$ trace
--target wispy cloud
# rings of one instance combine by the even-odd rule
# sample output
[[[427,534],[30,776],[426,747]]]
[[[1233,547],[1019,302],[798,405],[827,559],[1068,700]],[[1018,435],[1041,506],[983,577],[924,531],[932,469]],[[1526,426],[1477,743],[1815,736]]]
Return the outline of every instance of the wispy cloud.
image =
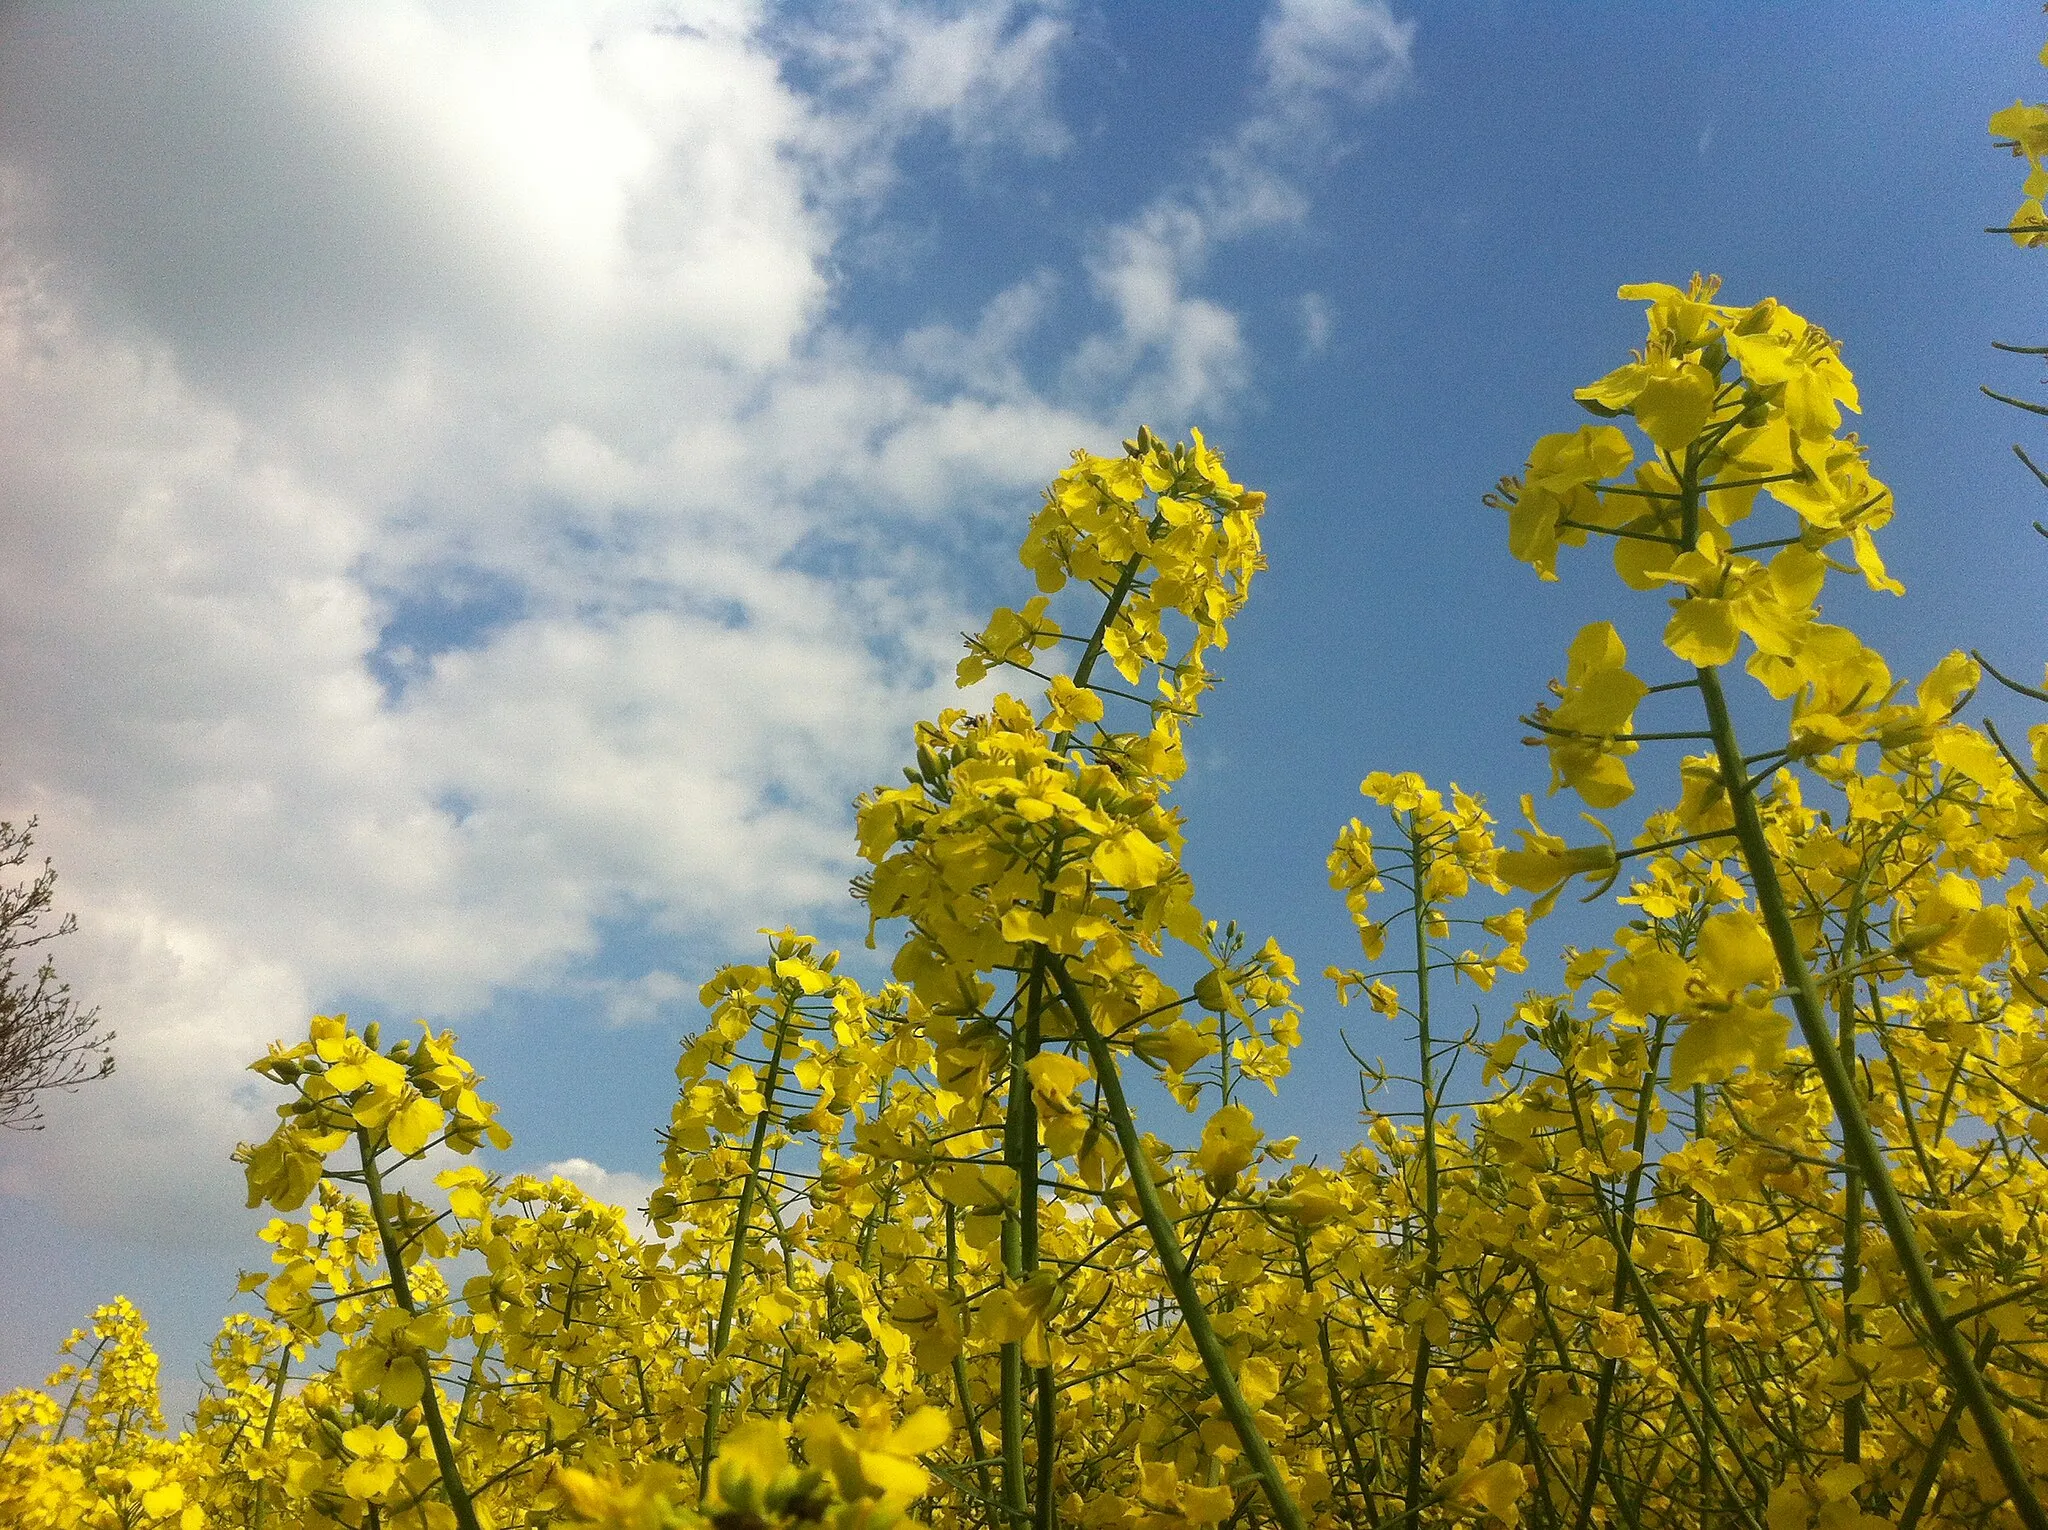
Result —
[[[1217,407],[1240,390],[1249,374],[1249,349],[1234,314],[1197,290],[1206,265],[1218,246],[1300,222],[1309,214],[1313,173],[1343,147],[1336,134],[1345,110],[1384,101],[1410,79],[1415,23],[1399,21],[1381,0],[1274,0],[1259,29],[1259,71],[1237,125],[1208,144],[1199,174],[1165,189],[1136,214],[1099,234],[1087,266],[1094,289],[1116,315],[1114,325],[1078,348],[1068,378],[1083,389],[1130,388],[1143,413],[1172,426]],[[1319,345],[1312,307],[1303,308],[1312,350]]]
[[[869,196],[894,168],[890,150],[921,129],[936,128],[972,163],[981,155],[1055,155],[1068,146],[1070,136],[1053,103],[1057,64],[1074,31],[1067,0],[991,0],[971,5],[849,0],[802,19],[782,23],[771,34],[790,71],[806,89],[814,111],[808,142],[822,165],[848,172],[838,188]]]
[[[1299,303],[1303,340],[1303,354],[1313,356],[1321,353],[1328,347],[1335,325],[1335,309],[1327,295],[1319,292],[1302,293]]]
[[[1416,22],[1399,20],[1384,0],[1276,0],[1260,28],[1259,57],[1264,83],[1274,114],[1293,119],[1326,118],[1334,104],[1375,105],[1406,84],[1411,74]]]

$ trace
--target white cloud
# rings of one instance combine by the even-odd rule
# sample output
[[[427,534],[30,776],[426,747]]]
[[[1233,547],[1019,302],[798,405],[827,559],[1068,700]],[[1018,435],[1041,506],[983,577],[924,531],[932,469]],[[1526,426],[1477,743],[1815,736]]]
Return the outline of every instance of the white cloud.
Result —
[[[1259,53],[1265,84],[1279,112],[1296,118],[1327,110],[1333,98],[1356,105],[1373,105],[1400,87],[1409,76],[1416,23],[1398,20],[1384,0],[1276,0],[1261,25]]]
[[[646,1024],[678,1011],[696,995],[697,985],[666,969],[653,969],[632,980],[600,980],[595,986],[602,995],[607,1022],[617,1026]]]
[[[1057,294],[1059,283],[1054,272],[1042,269],[997,294],[985,306],[971,333],[941,323],[922,327],[905,336],[901,346],[904,359],[924,379],[957,388],[976,397],[1007,401],[1025,401],[1033,395],[1018,358],[1018,348],[1038,330]]]
[[[1134,401],[1139,413],[1171,429],[1214,410],[1245,386],[1250,353],[1233,312],[1192,291],[1217,246],[1299,223],[1311,207],[1303,178],[1341,148],[1333,136],[1341,109],[1376,103],[1396,91],[1410,76],[1415,23],[1399,21],[1381,0],[1275,0],[1260,26],[1260,73],[1247,116],[1210,146],[1199,179],[1167,189],[1131,218],[1100,235],[1087,265],[1094,288],[1115,314],[1115,327],[1080,346],[1069,367],[1069,383],[1098,395],[1113,391]],[[1304,333],[1311,352],[1327,340],[1329,313],[1321,297],[1303,302]]]
[[[1274,0],[1260,27],[1259,78],[1252,99],[1253,109],[1230,135],[1214,147],[1198,203],[1214,236],[1224,240],[1301,222],[1310,207],[1302,178],[1350,150],[1338,130],[1347,112],[1383,101],[1411,78],[1415,23],[1398,21],[1382,0]]]
[[[1073,383],[1096,394],[1130,394],[1137,414],[1168,431],[1181,429],[1185,422],[1214,411],[1241,386],[1247,357],[1236,316],[1218,303],[1186,290],[1199,278],[1213,242],[1211,226],[1195,208],[1177,196],[1163,197],[1103,238],[1088,266],[1093,285],[1116,313],[1116,328],[1087,341],[1077,350],[1069,371]]]
[[[1307,355],[1318,355],[1327,348],[1335,325],[1335,310],[1327,294],[1312,291],[1301,294],[1299,305],[1303,334],[1303,352]]]
[[[818,187],[841,198],[871,198],[896,172],[891,151],[927,125],[936,128],[973,163],[991,154],[1051,155],[1065,149],[1070,138],[1052,103],[1056,64],[1073,31],[1067,0],[990,0],[977,4],[939,4],[926,0],[842,0],[808,20],[783,25],[775,35],[793,65],[813,82],[814,120],[805,141],[823,178]]]

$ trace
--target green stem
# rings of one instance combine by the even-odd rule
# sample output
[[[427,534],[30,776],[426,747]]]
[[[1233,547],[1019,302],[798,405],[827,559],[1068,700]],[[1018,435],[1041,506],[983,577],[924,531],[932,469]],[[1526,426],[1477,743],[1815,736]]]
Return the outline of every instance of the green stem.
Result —
[[[1028,1153],[1035,1160],[1035,1141],[1027,1148],[1023,1136],[1027,1119],[1035,1115],[1025,1063],[1027,1044],[1025,1028],[1015,1027],[1010,1038],[1009,1093],[1004,1126],[1003,1147],[1005,1164],[1016,1174],[1016,1203],[1006,1210],[1001,1229],[1001,1253],[1005,1280],[1014,1288],[1024,1280],[1026,1201],[1036,1210],[1036,1185],[1027,1187],[1024,1176],[1033,1165],[1025,1160]],[[1022,1341],[1011,1340],[999,1348],[999,1374],[1003,1504],[1006,1518],[1012,1526],[1021,1525],[1028,1517],[1025,1487],[1023,1373]],[[1031,1119],[1032,1135],[1035,1140],[1035,1119]]]
[[[1669,1019],[1664,1016],[1649,1039],[1644,1073],[1639,1077],[1631,1142],[1637,1161],[1626,1179],[1621,1208],[1608,1234],[1617,1254],[1617,1270],[1611,1305],[1618,1308],[1627,1290],[1628,1252],[1634,1237],[1651,1113],[1656,1100],[1655,1084]],[[1606,1442],[1620,1362],[1606,1357],[1602,1365],[1588,1440],[1587,1466],[1575,1515],[1576,1530],[1586,1530],[1605,1465]],[[1582,1144],[1594,1145],[1579,1104],[1574,1073],[1567,1067],[1565,1075],[1567,1093]],[[1624,1496],[1613,1483],[1609,1484],[1618,1508],[1624,1506]]]
[[[644,1426],[647,1431],[646,1443],[639,1446],[640,1451],[649,1452],[659,1439],[655,1432],[654,1410],[646,1379],[646,1369],[643,1356],[635,1355],[633,1359],[634,1378],[640,1404],[639,1414],[636,1422]]]
[[[1587,1461],[1574,1520],[1575,1530],[1586,1530],[1596,1501],[1603,1460],[1606,1434],[1613,1401],[1613,1393],[1618,1371],[1618,1361],[1604,1358],[1596,1389],[1594,1412],[1588,1428]]]
[[[1844,1160],[1861,1178],[1877,1210],[1912,1299],[1949,1379],[1978,1427],[1982,1443],[2027,1530],[2048,1530],[2048,1517],[2017,1454],[2002,1416],[1966,1343],[1948,1315],[1905,1202],[1894,1181],[1863,1107],[1848,1063],[1827,1024],[1815,983],[1798,941],[1754,795],[1743,773],[1740,748],[1716,670],[1702,667],[1697,673],[1743,857],[1751,875],[1758,906],[1788,986],[1799,1027],[1842,1129]]]
[[[1522,1392],[1518,1389],[1510,1394],[1516,1425],[1527,1447],[1530,1461],[1537,1475],[1536,1491],[1533,1499],[1539,1520],[1547,1529],[1555,1524],[1555,1506],[1550,1485],[1549,1454],[1537,1423],[1530,1415]]]
[[[1418,890],[1412,913],[1416,990],[1415,1012],[1419,1051],[1419,1082],[1422,1093],[1423,1220],[1425,1255],[1423,1286],[1426,1299],[1433,1304],[1440,1257],[1439,1199],[1437,1135],[1437,1097],[1431,1024],[1431,992],[1426,923],[1430,907],[1420,894],[1429,865],[1411,813],[1406,827],[1412,884]],[[1410,1431],[1403,1510],[1411,1522],[1420,1514],[1423,1502],[1423,1468],[1427,1440],[1426,1421],[1427,1385],[1433,1353],[1425,1326],[1417,1341],[1416,1359],[1410,1384]]]
[[[763,1208],[782,1256],[784,1281],[790,1291],[795,1292],[798,1282],[796,1259],[788,1229],[784,1225],[773,1195],[764,1199]],[[782,1343],[775,1390],[775,1409],[785,1412],[796,1370],[797,1346],[791,1343],[786,1324],[781,1331]],[[771,1181],[779,1176],[781,1143],[771,1149],[767,1170]]]
[[[561,1383],[565,1372],[565,1362],[558,1356],[551,1364],[547,1386],[547,1401],[559,1404]],[[557,1450],[558,1443],[552,1409],[545,1412],[546,1422],[543,1433],[542,1454]],[[570,1326],[565,1312],[564,1330]]]
[[[1594,1408],[1587,1431],[1587,1465],[1574,1512],[1574,1526],[1581,1530],[1589,1519],[1598,1488],[1604,1438],[1617,1368],[1614,1361],[1603,1361]],[[1569,1376],[1581,1374],[1572,1360],[1572,1352],[1547,1296],[1544,1282],[1536,1264],[1525,1259],[1524,1266],[1529,1276],[1531,1294],[1561,1372]],[[1618,1490],[1613,1492],[1618,1509],[1622,1503],[1622,1496]]]
[[[272,1382],[271,1394],[260,1439],[260,1447],[267,1451],[273,1441],[289,1366],[290,1353],[288,1345],[280,1352]],[[252,1530],[262,1530],[267,1510],[267,1479],[259,1478],[256,1484],[252,1517]]]
[[[1180,1249],[1174,1225],[1163,1204],[1122,1086],[1115,1057],[1092,1021],[1088,1005],[1062,958],[1049,954],[1046,963],[1088,1051],[1145,1226],[1220,1407],[1236,1433],[1242,1450],[1258,1477],[1274,1517],[1283,1530],[1307,1530],[1306,1523],[1238,1385],[1223,1344],[1215,1332]]]
[[[61,1440],[82,1398],[86,1382],[92,1375],[92,1368],[110,1340],[101,1337],[83,1362],[79,1362],[77,1376],[70,1390],[64,1410],[50,1438],[54,1440]]]
[[[1033,1374],[1035,1462],[1034,1501],[1034,1530],[1051,1530],[1055,1523],[1054,1474],[1057,1458],[1055,1435],[1056,1388],[1051,1367],[1038,1367]]]
[[[1708,1309],[1702,1306],[1695,1316],[1696,1366],[1702,1388],[1711,1394],[1717,1384],[1711,1338],[1707,1321]],[[1713,1271],[1718,1246],[1716,1226],[1711,1208],[1704,1196],[1697,1196],[1694,1208],[1694,1231],[1703,1252],[1704,1270]],[[1695,1140],[1704,1140],[1707,1115],[1707,1090],[1705,1084],[1694,1084],[1691,1089],[1692,1131]],[[1711,1446],[1702,1434],[1702,1452]],[[1719,1507],[1710,1503],[1710,1510]]]
[[[1369,1528],[1378,1525],[1369,1476],[1343,1399],[1327,1313],[1319,1310],[1317,1316],[1318,1345],[1330,1401],[1331,1421],[1343,1446],[1340,1462],[1347,1461],[1363,1506],[1365,1522]],[[1304,1296],[1313,1300],[1315,1295],[1313,1270],[1307,1234],[1297,1226],[1293,1235],[1301,1270]],[[1340,1481],[1344,1471],[1340,1463]]]
[[[1853,1351],[1863,1336],[1862,1314],[1856,1304],[1861,1279],[1864,1194],[1861,1176],[1844,1155],[1844,1218],[1840,1273],[1840,1354],[1854,1365]],[[1843,978],[1837,990],[1837,1047],[1845,1066],[1854,1068],[1857,1020],[1854,976]],[[1860,1463],[1863,1430],[1866,1422],[1866,1399],[1861,1384],[1844,1403],[1842,1457],[1847,1463]],[[1845,950],[1861,935],[1860,905],[1852,919]]]
[[[393,1297],[398,1306],[410,1315],[417,1312],[410,1290],[403,1255],[403,1244],[389,1212],[369,1130],[359,1125],[356,1131],[363,1183],[385,1256]],[[435,1454],[438,1470],[459,1530],[481,1530],[474,1506],[460,1475],[451,1440],[439,1408],[438,1392],[428,1359],[424,1355],[417,1361],[423,1372],[422,1411]]]
[[[1128,596],[1147,557],[1142,552],[1133,555],[1124,565],[1115,584],[1106,599],[1105,608],[1084,648],[1083,654],[1075,668],[1072,679],[1077,687],[1087,687],[1094,666],[1104,652],[1103,645],[1107,632]]]
[[[1926,1507],[1947,1456],[1959,1436],[1963,1403],[1959,1395],[1948,1410],[1927,1452],[1897,1523],[1898,1530],[1914,1530]],[[1980,1364],[1987,1359],[1996,1341],[1994,1331],[1986,1333],[1978,1348],[1977,1357]]]
[[[1019,1179],[1023,1217],[1020,1231],[1023,1275],[1028,1281],[1038,1273],[1041,1261],[1040,1128],[1028,1066],[1041,1049],[1041,1022],[1044,1000],[1043,951],[1041,947],[1030,977],[1024,1036],[1025,1073],[1022,1117],[1019,1123]],[[1032,1508],[1034,1530],[1053,1530],[1055,1520],[1054,1473],[1057,1457],[1055,1434],[1057,1390],[1048,1352],[1048,1364],[1034,1368],[1032,1379],[1034,1408],[1033,1435],[1036,1450]]]
[[[1663,1318],[1645,1281],[1626,1252],[1618,1253],[1623,1277],[1628,1284],[1633,1302],[1654,1337],[1668,1351],[1682,1383],[1699,1397],[1700,1411],[1710,1432],[1720,1434],[1728,1443],[1739,1467],[1759,1498],[1768,1498],[1769,1486],[1747,1454],[1743,1442],[1722,1417],[1711,1397],[1705,1392],[1682,1346]],[[1734,1500],[1733,1489],[1719,1465],[1718,1457],[1709,1449],[1704,1460],[1738,1514],[1752,1526],[1757,1523],[1746,1506]],[[1675,1390],[1672,1398],[1696,1434],[1703,1432],[1692,1419],[1681,1390]]]
[[[956,1351],[952,1360],[952,1373],[968,1438],[975,1477],[981,1499],[987,1503],[992,1497],[986,1462],[986,1448],[980,1426],[980,1417],[973,1405],[969,1376],[964,1351]],[[958,1250],[955,1207],[949,1201],[945,1206],[946,1262],[949,1294],[957,1301],[960,1296],[960,1263]]]
[[[762,1109],[756,1120],[749,1149],[747,1171],[741,1187],[719,1311],[708,1360],[714,1367],[722,1357],[730,1339],[745,1271],[745,1260],[768,1134],[773,1119],[775,1095],[796,1010],[796,999],[787,998],[777,1019],[772,1049],[762,1090]],[[724,1386],[716,1385],[707,1389],[699,1465],[699,1497],[708,1493],[717,1434],[725,1400]]]

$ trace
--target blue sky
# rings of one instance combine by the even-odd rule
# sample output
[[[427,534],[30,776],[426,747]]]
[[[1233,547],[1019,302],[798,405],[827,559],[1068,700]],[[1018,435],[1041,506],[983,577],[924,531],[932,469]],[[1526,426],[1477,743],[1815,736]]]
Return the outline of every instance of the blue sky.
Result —
[[[266,1130],[268,1105],[239,1064],[318,1010],[455,1023],[519,1137],[508,1166],[565,1165],[605,1194],[643,1194],[697,982],[763,925],[799,924],[851,943],[849,800],[894,772],[910,722],[943,706],[958,633],[1026,589],[1012,552],[1036,492],[1073,446],[1202,425],[1244,481],[1270,490],[1267,573],[1237,631],[1183,791],[1204,908],[1280,939],[1311,975],[1352,949],[1321,860],[1373,767],[1458,778],[1505,810],[1546,776],[1518,726],[1585,620],[1655,621],[1586,559],[1549,586],[1512,561],[1482,495],[1642,334],[1618,283],[1719,271],[1731,300],[1775,294],[1842,337],[1864,392],[1863,434],[1902,508],[1884,544],[1911,597],[1834,606],[1913,674],[1952,646],[1982,646],[2029,670],[2041,651],[2041,508],[2007,447],[2033,427],[1975,392],[2037,381],[1989,340],[2043,341],[2035,259],[1978,231],[2009,213],[2020,177],[1984,135],[1991,109],[2040,92],[2034,5],[1582,5],[918,3],[465,6],[358,0],[346,4],[14,6],[0,22],[0,500],[12,585],[0,615],[0,815],[34,815],[84,928],[61,957],[122,1037],[116,1080],[51,1103],[46,1133],[0,1142],[0,1385],[31,1378],[90,1305],[125,1289],[156,1319],[181,1399],[239,1266],[256,1262],[228,1148]],[[1302,1066],[1267,1118],[1327,1150],[1348,1141],[1357,1099],[1325,986],[1311,977]],[[1361,1051],[1388,1042],[1353,1012]]]

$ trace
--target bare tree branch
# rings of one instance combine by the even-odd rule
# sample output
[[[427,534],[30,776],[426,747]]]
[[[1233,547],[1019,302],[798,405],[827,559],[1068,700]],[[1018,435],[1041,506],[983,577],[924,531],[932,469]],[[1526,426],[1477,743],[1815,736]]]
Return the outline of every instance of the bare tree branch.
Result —
[[[114,1067],[111,1032],[97,1032],[98,1009],[82,1010],[47,958],[30,972],[18,971],[18,955],[76,930],[76,918],[66,915],[44,928],[52,907],[55,873],[47,860],[29,882],[0,886],[0,1129],[37,1130],[42,1124],[37,1095],[51,1089],[66,1090],[109,1075]],[[35,819],[19,828],[0,820],[0,874],[27,864]]]

